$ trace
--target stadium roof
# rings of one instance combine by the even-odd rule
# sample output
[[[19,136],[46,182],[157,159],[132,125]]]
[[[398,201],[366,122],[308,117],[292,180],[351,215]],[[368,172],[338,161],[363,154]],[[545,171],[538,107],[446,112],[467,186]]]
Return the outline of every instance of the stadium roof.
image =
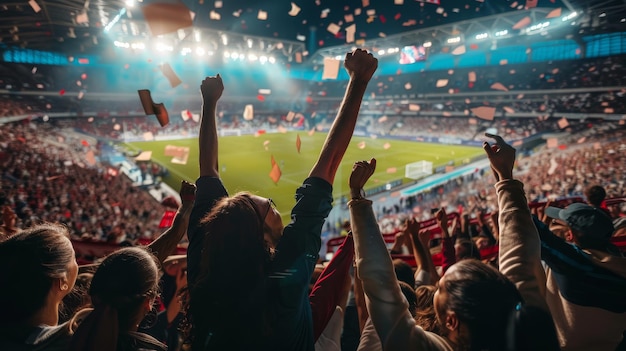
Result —
[[[622,20],[626,15],[626,0],[605,0],[597,1],[575,0],[370,0],[339,1],[335,0],[267,0],[263,1],[237,0],[182,0],[184,4],[195,14],[193,21],[194,27],[286,41],[298,42],[309,51],[345,44],[346,27],[355,24],[355,38],[368,40],[489,16],[523,10],[527,5],[548,8],[582,12],[581,23],[583,27],[608,29],[626,26]],[[138,0],[33,0],[7,1],[0,2],[0,38],[4,44],[26,48],[56,51],[92,51],[108,39],[104,30],[105,26],[112,23],[118,15],[120,24],[143,21],[141,8],[157,1],[134,2]],[[331,24],[338,25],[338,31],[335,35],[328,30]],[[159,2],[176,2],[176,0],[160,0]],[[146,34],[140,27],[138,35]]]

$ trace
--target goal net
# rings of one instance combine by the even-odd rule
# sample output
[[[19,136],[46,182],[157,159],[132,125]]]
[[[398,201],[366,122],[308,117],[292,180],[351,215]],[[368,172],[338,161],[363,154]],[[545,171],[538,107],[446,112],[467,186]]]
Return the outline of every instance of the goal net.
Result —
[[[433,164],[434,163],[422,160],[417,162],[406,164],[405,171],[405,177],[412,179],[419,179],[433,174]]]

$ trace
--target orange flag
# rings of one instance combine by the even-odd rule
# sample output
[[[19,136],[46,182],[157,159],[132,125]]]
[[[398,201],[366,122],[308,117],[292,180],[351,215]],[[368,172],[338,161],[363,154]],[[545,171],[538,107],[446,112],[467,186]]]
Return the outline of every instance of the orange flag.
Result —
[[[300,153],[301,145],[301,139],[299,135],[300,134],[297,134],[296,145],[296,146],[298,153]]]
[[[270,177],[276,185],[279,180],[282,174],[281,169],[280,171],[279,165],[275,163],[272,168],[271,172],[269,174]]]
[[[273,167],[277,164],[272,154],[271,156],[271,166]]]

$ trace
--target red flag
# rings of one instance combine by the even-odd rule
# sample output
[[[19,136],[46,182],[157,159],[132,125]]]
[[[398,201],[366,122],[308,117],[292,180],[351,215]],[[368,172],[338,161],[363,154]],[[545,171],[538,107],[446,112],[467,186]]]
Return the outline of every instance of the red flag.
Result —
[[[282,174],[278,164],[275,163],[272,168],[271,172],[269,174],[270,178],[272,179],[275,184],[277,184]]]
[[[298,133],[296,141],[296,145],[298,153],[300,153],[301,145],[301,139]]]

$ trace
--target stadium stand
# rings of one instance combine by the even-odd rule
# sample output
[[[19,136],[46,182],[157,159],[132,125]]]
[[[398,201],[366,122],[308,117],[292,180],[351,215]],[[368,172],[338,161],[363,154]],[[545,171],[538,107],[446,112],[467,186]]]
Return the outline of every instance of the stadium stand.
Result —
[[[35,0],[1,5],[0,46],[0,277],[0,350],[338,350],[626,350],[626,80],[626,7],[622,1],[537,0],[520,2],[417,0],[381,6],[372,2],[292,2],[289,13],[277,2],[223,1],[177,2]],[[433,169],[407,179],[403,167],[423,160]],[[136,96],[141,89],[151,90],[152,103]]]

